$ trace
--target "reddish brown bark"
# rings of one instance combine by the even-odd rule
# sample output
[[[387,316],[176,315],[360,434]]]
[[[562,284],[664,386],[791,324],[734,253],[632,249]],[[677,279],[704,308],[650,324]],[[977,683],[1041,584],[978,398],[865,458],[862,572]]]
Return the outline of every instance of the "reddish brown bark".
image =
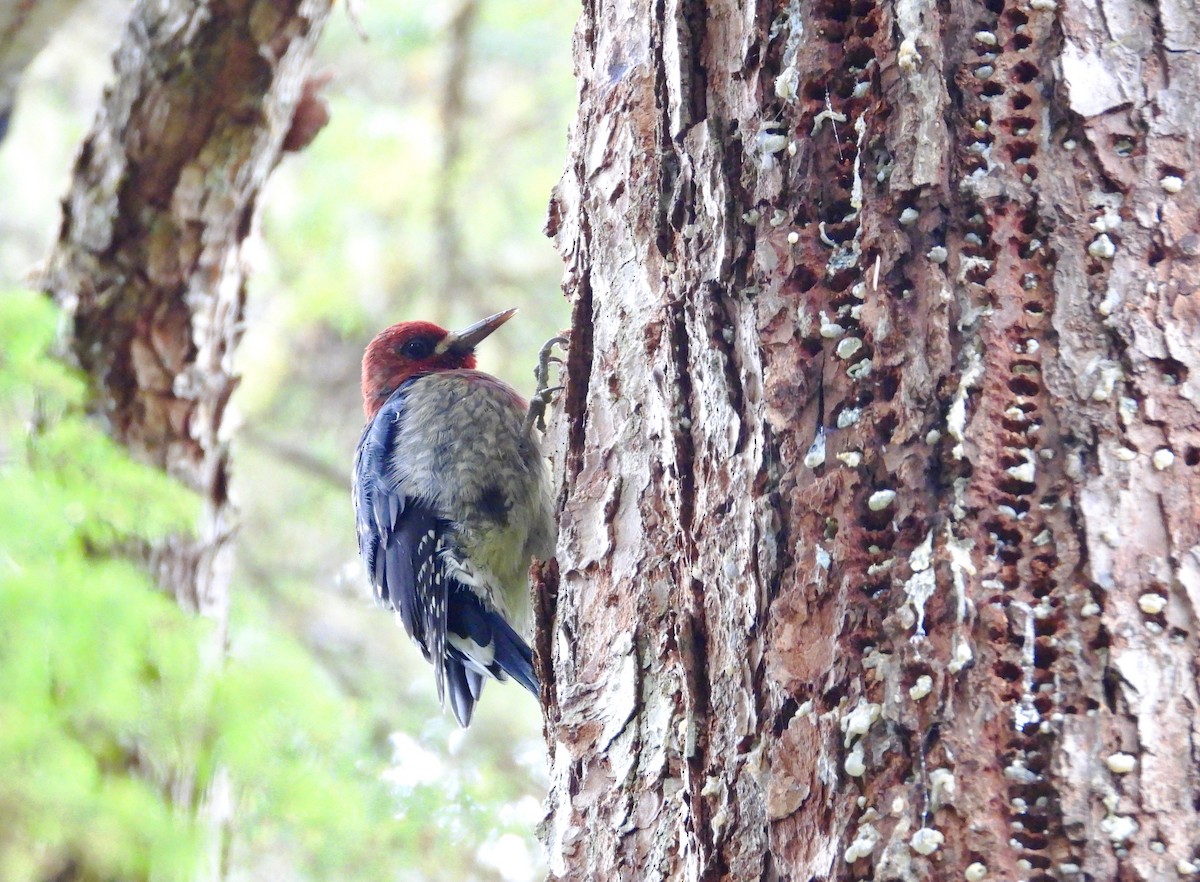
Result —
[[[575,42],[581,104],[551,218],[575,311],[564,413],[558,427],[564,509],[546,619],[553,777],[547,833],[553,879],[1188,878],[1198,867],[1200,698],[1196,688],[1198,437],[1194,287],[1197,219],[1195,53],[1177,51],[1199,33],[1195,9],[1041,0],[950,4],[824,0],[815,4],[589,4]]]

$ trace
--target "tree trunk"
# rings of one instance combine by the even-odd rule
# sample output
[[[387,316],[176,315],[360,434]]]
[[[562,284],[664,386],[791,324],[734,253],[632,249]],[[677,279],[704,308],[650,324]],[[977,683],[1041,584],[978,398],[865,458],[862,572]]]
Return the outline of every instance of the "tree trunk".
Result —
[[[93,383],[93,404],[114,436],[142,459],[158,465],[200,493],[206,506],[196,536],[177,537],[145,553],[161,585],[184,606],[217,622],[217,656],[223,651],[228,605],[232,512],[227,494],[229,459],[221,422],[236,382],[231,359],[242,328],[245,293],[240,248],[251,228],[257,199],[289,136],[293,145],[311,136],[313,97],[303,75],[328,13],[330,0],[172,0],[138,3],[115,59],[116,81],[106,93],[97,120],[81,148],[45,283],[72,319],[74,353]],[[220,773],[210,782],[193,780],[194,770],[178,769],[167,785],[185,810],[204,800],[206,817],[220,830],[232,808]],[[221,835],[204,878],[222,877]]]
[[[563,509],[556,569],[544,575],[540,657],[547,688],[553,781],[546,829],[552,879],[1191,879],[1200,869],[1200,700],[1195,679],[1200,566],[1197,308],[1192,274],[1200,249],[1196,169],[1200,15],[1189,5],[1039,0],[938,5],[921,0],[706,3],[587,3],[575,37],[580,107],[550,218],[575,310],[563,410],[557,428]]]

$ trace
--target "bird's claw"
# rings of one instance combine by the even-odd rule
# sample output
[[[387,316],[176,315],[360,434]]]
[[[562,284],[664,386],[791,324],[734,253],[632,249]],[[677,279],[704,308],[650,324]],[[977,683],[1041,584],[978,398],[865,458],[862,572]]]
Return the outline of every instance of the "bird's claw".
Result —
[[[541,433],[546,431],[545,413],[555,394],[563,389],[562,385],[549,386],[550,364],[565,365],[565,360],[553,354],[555,345],[565,349],[569,344],[569,337],[561,335],[549,339],[540,349],[537,365],[534,372],[537,388],[530,401],[526,422],[526,429],[536,427]]]

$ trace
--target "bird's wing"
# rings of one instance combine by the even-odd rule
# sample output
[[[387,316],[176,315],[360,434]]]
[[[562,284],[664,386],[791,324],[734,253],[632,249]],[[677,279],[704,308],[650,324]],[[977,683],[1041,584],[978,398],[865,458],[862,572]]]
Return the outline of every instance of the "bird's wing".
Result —
[[[507,673],[536,695],[538,691],[530,648],[495,609],[485,603],[473,588],[457,575],[463,571],[454,542],[453,524],[438,514],[432,501],[405,493],[397,467],[397,437],[404,406],[403,386],[380,410],[363,431],[354,463],[353,488],[359,549],[378,604],[397,612],[407,632],[434,667],[438,697],[444,707],[447,686],[452,710],[461,725],[467,725],[482,689],[484,674],[503,680]]]

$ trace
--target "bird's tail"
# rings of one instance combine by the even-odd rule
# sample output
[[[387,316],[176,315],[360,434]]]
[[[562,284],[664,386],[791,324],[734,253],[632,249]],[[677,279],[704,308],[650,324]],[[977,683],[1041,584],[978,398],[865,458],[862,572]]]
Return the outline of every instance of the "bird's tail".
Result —
[[[497,610],[485,608],[474,595],[467,595],[458,603],[451,603],[445,638],[444,669],[451,707],[460,725],[468,725],[483,688],[485,675],[501,680],[511,677],[537,697],[540,690],[533,666],[532,649]]]
[[[526,642],[507,622],[498,616],[499,622],[495,627],[493,638],[495,642],[495,660],[494,664],[519,683],[536,697],[541,692],[533,667],[532,649]]]

